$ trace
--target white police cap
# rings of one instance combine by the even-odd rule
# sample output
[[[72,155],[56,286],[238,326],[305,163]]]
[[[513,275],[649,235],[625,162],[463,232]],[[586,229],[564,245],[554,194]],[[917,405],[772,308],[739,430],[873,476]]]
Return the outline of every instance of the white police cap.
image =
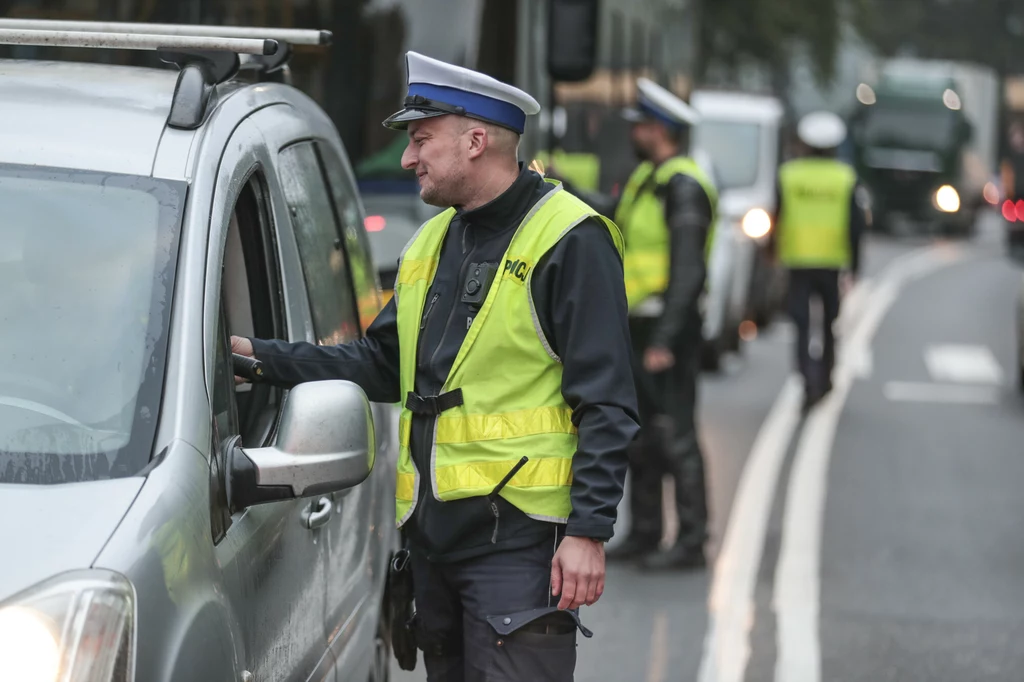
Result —
[[[699,123],[701,117],[696,110],[671,92],[651,80],[640,77],[637,82],[637,99],[636,106],[625,110],[622,115],[628,120],[635,122],[653,119],[658,120],[674,128],[678,128]]]
[[[481,73],[462,67],[453,65],[410,51],[406,55],[408,92],[403,109],[383,121],[385,127],[404,131],[410,121],[450,114],[470,117],[508,128],[520,134],[524,132],[527,115],[534,115],[540,112],[540,104],[526,92]]]
[[[839,116],[831,112],[825,111],[817,111],[805,115],[798,123],[797,132],[799,139],[809,146],[818,149],[831,149],[837,147],[845,140],[847,133],[846,125]]]

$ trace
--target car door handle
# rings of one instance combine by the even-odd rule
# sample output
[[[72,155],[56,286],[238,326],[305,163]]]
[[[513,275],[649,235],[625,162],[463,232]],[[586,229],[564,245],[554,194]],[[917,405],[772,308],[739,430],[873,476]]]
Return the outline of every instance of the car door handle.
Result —
[[[325,524],[331,515],[333,510],[333,504],[328,497],[322,497],[315,503],[316,507],[312,502],[302,513],[302,523],[304,527],[311,530],[315,529]]]

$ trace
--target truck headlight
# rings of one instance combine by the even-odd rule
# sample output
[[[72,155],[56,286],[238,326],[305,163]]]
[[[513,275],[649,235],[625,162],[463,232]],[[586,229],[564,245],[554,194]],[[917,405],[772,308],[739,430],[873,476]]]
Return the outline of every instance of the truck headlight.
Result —
[[[958,211],[960,207],[960,198],[955,188],[949,185],[943,185],[935,191],[935,205],[941,211],[948,213],[954,213]]]
[[[745,235],[753,239],[758,239],[763,237],[769,233],[771,229],[771,219],[767,212],[760,208],[755,208],[748,211],[744,216],[741,223],[741,227]]]
[[[135,595],[131,584],[122,576],[108,571],[86,570],[63,574],[19,594],[0,604],[0,680],[7,682],[132,682],[134,678],[135,656]]]

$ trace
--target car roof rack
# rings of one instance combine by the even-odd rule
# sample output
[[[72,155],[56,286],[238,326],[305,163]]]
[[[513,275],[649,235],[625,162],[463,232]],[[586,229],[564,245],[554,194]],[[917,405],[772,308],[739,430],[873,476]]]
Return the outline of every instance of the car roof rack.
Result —
[[[84,21],[0,18],[0,28],[100,33],[104,32],[128,34],[151,34],[169,36],[253,39],[269,39],[296,45],[331,45],[333,35],[330,31],[310,29],[290,29],[257,27],[148,23]]]
[[[198,128],[205,120],[218,85],[229,80],[242,69],[255,72],[261,77],[289,82],[287,63],[292,53],[291,45],[329,45],[333,37],[330,31],[299,29],[281,29],[253,27],[16,19],[0,19],[0,45],[49,46],[156,51],[161,61],[178,66],[179,74],[167,123],[171,127],[188,130]]]

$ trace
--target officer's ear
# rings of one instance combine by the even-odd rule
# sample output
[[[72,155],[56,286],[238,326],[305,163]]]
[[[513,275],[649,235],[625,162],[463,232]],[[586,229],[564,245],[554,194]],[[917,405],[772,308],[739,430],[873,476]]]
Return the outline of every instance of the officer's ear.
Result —
[[[472,160],[481,156],[492,144],[488,130],[482,126],[472,126],[464,133],[467,137],[469,146],[468,150],[469,158]]]

